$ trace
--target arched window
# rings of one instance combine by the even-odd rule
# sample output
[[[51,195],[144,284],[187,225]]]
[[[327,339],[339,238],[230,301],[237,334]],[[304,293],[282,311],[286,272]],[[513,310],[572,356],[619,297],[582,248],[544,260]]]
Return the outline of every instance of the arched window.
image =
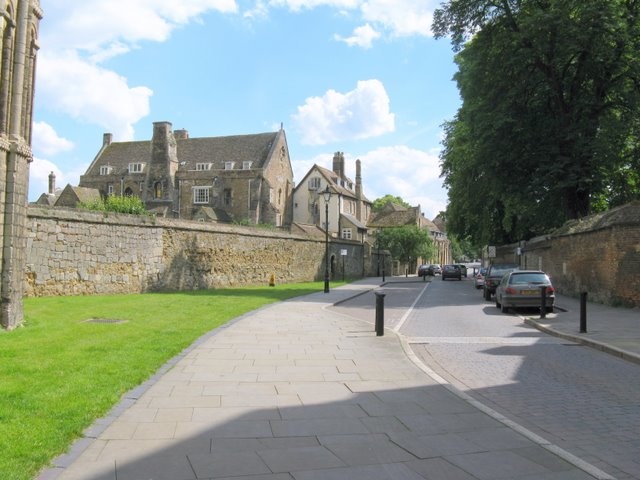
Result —
[[[131,197],[133,196],[133,192],[131,188],[129,187],[127,187],[124,191],[124,195],[127,197]]]
[[[154,194],[155,198],[162,198],[162,183],[160,182],[156,182],[154,185]]]

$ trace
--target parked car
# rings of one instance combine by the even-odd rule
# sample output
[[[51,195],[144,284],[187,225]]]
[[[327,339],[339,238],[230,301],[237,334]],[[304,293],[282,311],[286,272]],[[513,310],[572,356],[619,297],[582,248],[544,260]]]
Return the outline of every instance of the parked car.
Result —
[[[488,266],[484,281],[483,290],[484,300],[491,300],[491,295],[495,294],[496,288],[505,274],[517,269],[518,269],[518,264],[496,264]]]
[[[487,269],[483,267],[479,269],[479,270],[474,277],[474,285],[476,289],[480,289],[483,288],[485,281],[485,277]]]
[[[419,265],[417,273],[418,277],[423,277],[428,275],[428,270],[430,266],[431,265]]]
[[[467,269],[466,265],[462,264],[455,264],[460,268],[461,272],[461,275],[465,277],[466,279],[467,275]]]
[[[442,273],[442,269],[440,265],[438,264],[430,264],[427,269],[427,275],[433,276],[437,274],[441,274]]]
[[[545,291],[546,301],[546,312],[552,312],[555,299],[555,291],[551,281],[547,275],[543,271],[525,270],[516,270],[505,274],[496,289],[495,297],[496,307],[500,308],[503,313],[507,312],[509,308],[526,307],[541,307],[541,287],[546,287]]]
[[[442,279],[443,281],[447,279],[448,278],[456,278],[461,281],[462,276],[461,271],[458,265],[444,265],[443,269],[442,270]]]

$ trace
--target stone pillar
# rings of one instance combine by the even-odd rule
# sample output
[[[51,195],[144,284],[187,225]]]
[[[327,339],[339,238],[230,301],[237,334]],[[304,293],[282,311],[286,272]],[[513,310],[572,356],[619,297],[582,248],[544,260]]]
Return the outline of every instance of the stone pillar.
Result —
[[[12,52],[3,52],[4,59],[9,61],[3,61],[1,66],[2,70],[0,78],[11,80],[11,94],[7,105],[8,122],[0,125],[7,129],[0,132],[0,213],[0,221],[2,231],[0,289],[0,325],[6,329],[12,329],[20,325],[23,319],[23,298],[26,263],[26,236],[29,164],[33,160],[30,146],[33,91],[34,86],[33,75],[37,46],[36,37],[31,37],[31,50],[27,52],[27,39],[32,35],[37,35],[38,22],[43,16],[37,1],[23,0],[17,2],[15,22],[15,41]],[[11,68],[11,74],[5,70]],[[28,55],[34,56],[28,60]]]

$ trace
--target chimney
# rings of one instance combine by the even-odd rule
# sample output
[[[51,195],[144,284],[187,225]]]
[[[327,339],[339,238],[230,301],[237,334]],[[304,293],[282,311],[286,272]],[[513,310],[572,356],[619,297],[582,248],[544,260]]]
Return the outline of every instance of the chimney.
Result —
[[[189,138],[189,134],[187,130],[185,129],[174,130],[174,136],[176,140],[188,139]]]
[[[344,168],[344,156],[343,152],[335,152],[333,159],[333,172],[337,174],[340,179],[345,179]]]
[[[48,179],[48,194],[50,195],[54,195],[55,193],[55,183],[56,177],[53,171],[49,174]]]
[[[111,133],[104,133],[103,136],[103,146],[107,146],[111,144],[113,140],[113,134]]]

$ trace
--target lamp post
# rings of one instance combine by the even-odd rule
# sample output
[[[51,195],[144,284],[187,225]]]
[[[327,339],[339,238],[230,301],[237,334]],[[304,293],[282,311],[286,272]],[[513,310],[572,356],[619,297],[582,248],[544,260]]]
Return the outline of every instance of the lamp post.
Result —
[[[325,201],[325,268],[324,289],[324,293],[329,293],[329,267],[328,228],[329,224],[328,220],[329,206],[329,202],[331,197],[331,193],[328,184],[326,188],[323,192],[323,196]]]

